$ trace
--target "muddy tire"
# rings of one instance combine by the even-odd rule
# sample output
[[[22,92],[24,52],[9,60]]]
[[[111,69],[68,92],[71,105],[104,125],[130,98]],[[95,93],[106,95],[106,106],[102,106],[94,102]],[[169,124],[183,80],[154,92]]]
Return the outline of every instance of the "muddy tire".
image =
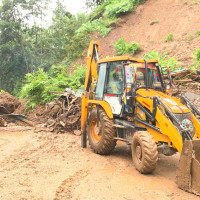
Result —
[[[88,131],[88,139],[91,146],[91,147],[95,153],[103,155],[106,155],[112,152],[116,145],[116,141],[114,140],[115,134],[115,130],[113,126],[113,120],[108,118],[108,117],[104,110],[103,109],[99,109],[99,127],[97,127],[97,110],[95,107],[90,113]]]
[[[153,137],[149,132],[145,131],[139,131],[134,134],[132,141],[131,150],[132,148],[132,158],[136,169],[140,172],[146,174],[152,173],[155,170],[158,158],[158,155],[157,146]]]

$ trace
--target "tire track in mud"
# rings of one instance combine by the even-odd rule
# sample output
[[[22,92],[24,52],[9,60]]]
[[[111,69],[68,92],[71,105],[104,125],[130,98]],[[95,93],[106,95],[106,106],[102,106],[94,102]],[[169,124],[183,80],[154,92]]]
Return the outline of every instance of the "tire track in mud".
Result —
[[[77,186],[79,185],[81,180],[86,177],[89,173],[87,171],[83,170],[80,170],[78,171],[73,175],[64,180],[60,186],[58,188],[55,195],[54,200],[60,200],[65,199],[69,200],[74,198],[72,193]]]

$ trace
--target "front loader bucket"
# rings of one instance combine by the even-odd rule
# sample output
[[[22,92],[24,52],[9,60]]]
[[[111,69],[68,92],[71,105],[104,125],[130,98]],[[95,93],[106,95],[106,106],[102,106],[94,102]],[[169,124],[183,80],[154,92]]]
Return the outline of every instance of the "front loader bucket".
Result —
[[[179,188],[184,190],[195,194],[200,196],[200,141],[198,138],[197,140],[189,141],[189,140],[184,142],[182,152],[180,158],[179,166],[179,170],[177,174],[176,181],[177,184]]]

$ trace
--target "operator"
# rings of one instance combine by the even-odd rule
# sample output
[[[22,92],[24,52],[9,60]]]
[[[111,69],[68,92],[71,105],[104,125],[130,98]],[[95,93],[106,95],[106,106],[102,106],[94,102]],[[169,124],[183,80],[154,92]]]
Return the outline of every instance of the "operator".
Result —
[[[109,81],[111,86],[111,90],[113,94],[120,94],[122,91],[123,86],[122,75],[121,66],[116,66],[115,69],[110,72]]]

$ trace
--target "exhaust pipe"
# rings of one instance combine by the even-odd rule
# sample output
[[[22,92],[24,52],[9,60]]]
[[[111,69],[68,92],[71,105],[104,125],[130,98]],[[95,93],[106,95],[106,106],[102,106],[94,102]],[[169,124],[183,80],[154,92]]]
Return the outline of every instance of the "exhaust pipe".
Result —
[[[143,59],[145,64],[145,73],[146,77],[145,75],[145,80],[146,90],[148,90],[148,64],[146,60],[147,59]]]

